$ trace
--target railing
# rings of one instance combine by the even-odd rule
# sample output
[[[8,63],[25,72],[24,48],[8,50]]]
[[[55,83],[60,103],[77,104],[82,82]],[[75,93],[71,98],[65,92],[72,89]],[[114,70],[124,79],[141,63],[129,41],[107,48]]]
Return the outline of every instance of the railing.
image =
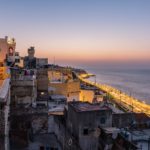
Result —
[[[32,75],[33,76],[29,75],[25,76],[24,74],[24,76],[20,75],[21,76],[17,76],[10,79],[13,80],[35,80],[36,78],[36,76]]]
[[[7,97],[9,91],[9,87],[10,79],[7,79],[3,80],[3,83],[1,87],[0,88],[0,100],[5,101],[5,100]]]

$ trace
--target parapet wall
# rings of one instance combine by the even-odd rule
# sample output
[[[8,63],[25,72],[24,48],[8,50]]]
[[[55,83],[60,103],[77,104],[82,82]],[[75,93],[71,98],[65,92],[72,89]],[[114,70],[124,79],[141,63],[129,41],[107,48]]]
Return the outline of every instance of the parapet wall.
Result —
[[[61,94],[67,96],[69,95],[67,94],[74,93],[79,93],[80,91],[80,82],[78,81],[72,81],[74,82],[60,83],[49,83],[49,87],[51,87],[55,88],[54,94]]]

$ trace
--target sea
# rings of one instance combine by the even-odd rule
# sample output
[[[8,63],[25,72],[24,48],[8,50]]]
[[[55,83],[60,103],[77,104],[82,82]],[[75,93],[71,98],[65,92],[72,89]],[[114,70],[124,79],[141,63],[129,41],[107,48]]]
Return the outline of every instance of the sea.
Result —
[[[96,75],[96,77],[91,77],[90,80],[95,81],[95,79],[97,83],[107,84],[111,86],[115,87],[125,93],[140,100],[146,102],[144,103],[150,104],[150,68],[146,69],[141,68],[131,69],[122,69],[120,68],[110,69],[94,67],[90,67],[92,68],[86,68],[86,69],[88,72]]]

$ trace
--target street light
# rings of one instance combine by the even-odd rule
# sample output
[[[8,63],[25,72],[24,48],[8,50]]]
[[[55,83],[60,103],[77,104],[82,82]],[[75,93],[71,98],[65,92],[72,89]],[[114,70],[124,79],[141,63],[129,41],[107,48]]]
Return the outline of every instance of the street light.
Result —
[[[120,106],[121,104],[121,89],[120,91]]]
[[[95,76],[95,86],[96,84],[96,74]]]

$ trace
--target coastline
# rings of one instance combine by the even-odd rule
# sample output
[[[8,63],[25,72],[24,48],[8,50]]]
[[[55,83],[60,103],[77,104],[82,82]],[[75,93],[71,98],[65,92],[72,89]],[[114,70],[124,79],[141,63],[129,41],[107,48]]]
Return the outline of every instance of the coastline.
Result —
[[[92,73],[96,75],[96,77],[92,77],[88,79],[91,81],[94,81],[94,83],[96,79],[96,82],[109,85],[116,88],[125,93],[150,105],[150,90],[149,92],[150,86],[150,70],[149,68],[142,70],[143,69],[139,67],[138,69],[134,68],[131,69],[121,68],[116,69],[112,68],[108,69],[110,68],[92,67],[94,68],[85,68],[86,71]]]
[[[113,101],[119,105],[120,105],[126,109],[127,111],[131,111],[137,113],[141,113],[141,112],[146,114],[146,115],[150,116],[150,105],[147,104],[142,102],[141,100],[135,98],[130,96],[123,92],[122,92],[116,88],[113,87],[108,85],[107,85],[93,82],[87,79],[90,78],[88,77],[95,76],[94,74],[86,73],[88,74],[83,74],[77,75],[78,77],[81,81],[96,87],[103,91],[104,91],[109,94],[112,98],[112,102]]]
[[[87,79],[91,77],[96,76],[95,74],[89,73],[83,73],[85,74],[80,74],[80,75],[82,78]]]

